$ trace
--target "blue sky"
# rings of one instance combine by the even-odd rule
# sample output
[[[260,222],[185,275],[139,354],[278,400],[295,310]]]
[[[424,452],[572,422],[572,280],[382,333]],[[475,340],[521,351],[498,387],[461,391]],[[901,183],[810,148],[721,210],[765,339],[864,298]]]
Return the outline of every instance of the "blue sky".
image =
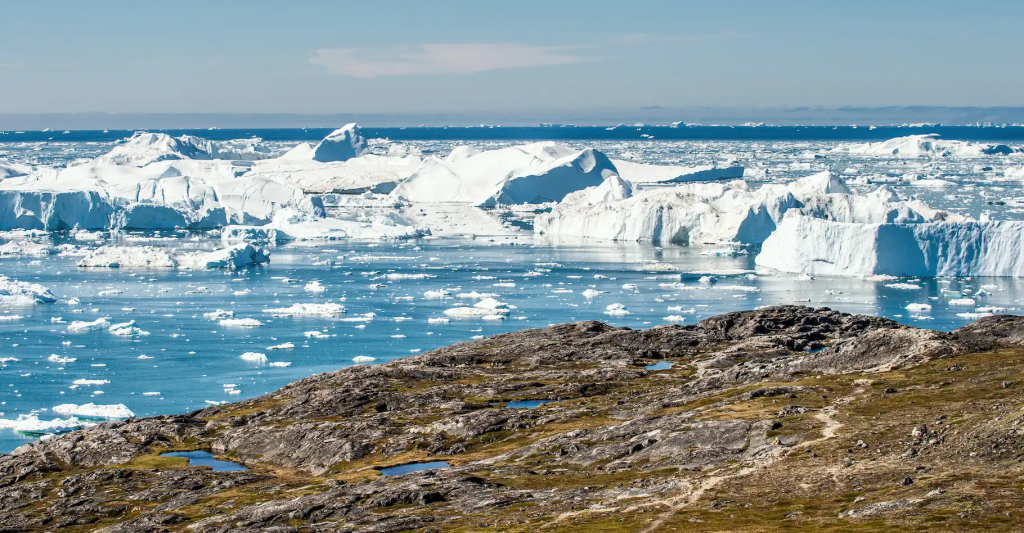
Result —
[[[531,1],[379,0],[359,2],[180,1],[176,2],[98,1],[0,2],[0,113],[87,112],[388,113],[703,106],[720,107],[938,105],[1024,105],[1024,1],[1000,1],[704,1]]]

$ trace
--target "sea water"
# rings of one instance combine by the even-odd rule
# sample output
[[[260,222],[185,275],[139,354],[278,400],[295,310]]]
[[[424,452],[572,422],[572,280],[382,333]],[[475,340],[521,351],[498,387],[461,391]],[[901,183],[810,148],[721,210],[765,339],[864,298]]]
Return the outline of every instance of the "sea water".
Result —
[[[707,249],[629,244],[536,245],[528,234],[515,239],[431,240],[402,243],[340,242],[317,246],[273,246],[270,264],[238,271],[205,270],[78,269],[75,257],[0,258],[0,274],[49,287],[59,299],[57,303],[0,310],[0,315],[21,314],[21,319],[0,322],[0,357],[17,359],[0,365],[0,411],[7,420],[31,412],[46,420],[57,417],[49,409],[63,403],[125,404],[138,416],[187,412],[208,406],[262,395],[305,376],[358,364],[353,358],[378,364],[459,342],[516,330],[582,320],[599,320],[621,327],[646,328],[669,323],[693,324],[711,315],[775,304],[825,306],[846,312],[885,316],[919,327],[950,330],[973,321],[980,312],[1014,312],[1020,305],[1024,283],[1006,278],[866,280],[754,274],[753,255],[707,255]],[[439,321],[446,309],[478,300],[457,298],[458,293],[489,293],[512,308],[504,320],[454,319]],[[347,314],[331,318],[274,317],[263,309],[332,301],[346,306]],[[67,323],[103,317],[114,323],[132,321],[149,335],[122,338],[107,331],[68,333]],[[219,310],[232,311],[234,318],[257,318],[264,326],[249,328],[225,327],[202,315]],[[190,249],[219,247],[217,239],[194,237],[148,243]],[[0,451],[7,452],[35,437],[0,431]],[[246,352],[267,354],[267,362],[250,362],[239,357]],[[967,294],[977,301],[973,307],[948,303]],[[428,299],[426,291],[450,290],[448,299]],[[426,279],[388,279],[388,274],[424,274]],[[306,283],[317,280],[325,292],[306,292]],[[930,304],[929,311],[908,311],[906,306],[912,304]],[[50,355],[76,359],[73,363],[48,362]],[[74,385],[80,379],[95,380],[96,385]],[[372,321],[347,320],[372,313]],[[267,350],[291,342],[294,349]]]

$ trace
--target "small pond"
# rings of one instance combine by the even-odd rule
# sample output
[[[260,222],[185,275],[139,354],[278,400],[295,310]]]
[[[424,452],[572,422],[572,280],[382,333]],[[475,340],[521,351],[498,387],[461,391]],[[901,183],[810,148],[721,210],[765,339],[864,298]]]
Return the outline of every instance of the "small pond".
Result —
[[[245,471],[247,468],[237,463],[215,459],[212,453],[205,451],[189,451],[187,452],[170,452],[161,454],[161,456],[168,457],[183,457],[188,459],[190,466],[206,466],[211,467],[213,471],[223,472],[238,471]]]
[[[674,363],[666,361],[661,361],[651,365],[644,366],[646,370],[651,371],[666,370],[671,368]]]
[[[443,468],[450,466],[446,461],[434,461],[432,462],[411,463],[409,464],[399,465],[380,469],[383,476],[396,476],[418,471],[433,470]]]

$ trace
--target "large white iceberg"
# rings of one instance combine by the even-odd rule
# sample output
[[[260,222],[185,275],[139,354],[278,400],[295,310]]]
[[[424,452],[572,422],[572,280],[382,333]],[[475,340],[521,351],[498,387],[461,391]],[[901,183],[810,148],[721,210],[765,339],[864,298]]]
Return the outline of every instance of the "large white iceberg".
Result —
[[[755,259],[758,266],[781,271],[816,275],[857,276],[887,275],[892,276],[1024,276],[1024,221],[976,222],[972,221],[886,224],[837,222],[793,214],[785,218],[774,233],[764,242],[761,252]]]
[[[95,419],[117,419],[132,418],[136,415],[124,404],[100,405],[92,403],[78,405],[76,404],[63,404],[52,407],[52,411],[59,415]]]
[[[722,243],[753,245],[762,243],[776,228],[787,212],[794,209],[813,217],[850,222],[875,223],[916,222],[955,219],[955,215],[935,210],[916,200],[902,200],[889,188],[884,186],[869,194],[854,193],[838,178],[827,171],[783,185],[770,183],[753,190],[746,182],[716,183],[691,183],[670,187],[635,191],[613,177],[597,187],[570,194],[549,213],[538,215],[535,221],[535,232],[554,239],[587,237],[619,241],[640,241],[679,245]]]
[[[413,203],[451,203],[488,207],[529,203],[559,202],[569,193],[600,184],[604,179],[617,174],[614,164],[602,152],[589,148],[580,151],[551,142],[541,142],[481,152],[474,150],[455,150],[445,159],[427,158],[414,173],[391,193],[392,198],[406,200]]]
[[[880,142],[871,142],[837,147],[834,151],[853,155],[910,158],[933,157],[976,157],[987,155],[1005,154],[1017,151],[1004,145],[981,144],[963,141],[939,139],[936,133],[925,135],[915,135],[895,138]]]

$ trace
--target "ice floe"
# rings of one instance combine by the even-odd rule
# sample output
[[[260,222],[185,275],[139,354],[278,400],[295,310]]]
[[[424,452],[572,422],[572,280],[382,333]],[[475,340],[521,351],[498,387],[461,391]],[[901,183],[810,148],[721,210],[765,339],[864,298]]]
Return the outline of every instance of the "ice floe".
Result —
[[[59,415],[90,419],[118,419],[133,418],[135,415],[128,407],[123,404],[100,405],[92,403],[78,405],[74,404],[63,404],[52,407],[52,411]]]

